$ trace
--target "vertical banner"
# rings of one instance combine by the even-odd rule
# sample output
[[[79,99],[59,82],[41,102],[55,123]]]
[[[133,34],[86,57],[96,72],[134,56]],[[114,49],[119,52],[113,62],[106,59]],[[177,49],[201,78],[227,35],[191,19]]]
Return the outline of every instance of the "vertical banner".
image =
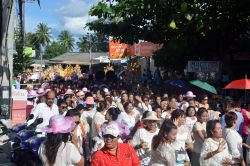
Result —
[[[109,49],[110,59],[120,59],[124,58],[127,54],[127,49],[128,45],[123,43],[118,42],[120,41],[116,42],[112,41],[114,40],[110,40],[109,43]]]
[[[27,90],[21,89],[17,90],[12,90],[13,105],[12,106],[12,123],[13,125],[20,124],[24,123],[26,120],[26,114],[27,98],[27,94],[28,94]]]

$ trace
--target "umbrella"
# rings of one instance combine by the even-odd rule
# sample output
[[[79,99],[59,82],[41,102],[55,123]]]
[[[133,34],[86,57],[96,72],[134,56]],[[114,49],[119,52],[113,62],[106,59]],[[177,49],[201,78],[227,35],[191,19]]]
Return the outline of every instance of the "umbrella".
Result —
[[[217,90],[211,85],[205,82],[198,80],[192,80],[194,81],[190,81],[190,83],[198,87],[214,94],[217,94]]]
[[[185,81],[179,80],[168,80],[163,83],[171,84],[169,85],[175,86],[181,88],[188,89],[188,86]]]
[[[250,89],[250,79],[238,79],[240,80],[235,80],[231,82],[226,86],[225,85],[224,89],[242,89],[247,90],[245,89]]]

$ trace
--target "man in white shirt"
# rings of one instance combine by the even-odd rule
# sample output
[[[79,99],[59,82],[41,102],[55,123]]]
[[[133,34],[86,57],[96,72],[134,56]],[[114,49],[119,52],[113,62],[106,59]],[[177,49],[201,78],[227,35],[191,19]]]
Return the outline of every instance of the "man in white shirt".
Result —
[[[59,113],[58,107],[55,103],[54,105],[55,96],[55,92],[53,91],[49,91],[46,95],[46,103],[39,103],[35,108],[32,113],[34,116],[34,118],[28,121],[27,124],[28,126],[32,124],[36,119],[41,118],[43,119],[43,122],[37,126],[38,129],[43,127],[49,125],[49,121],[52,116],[60,114]]]

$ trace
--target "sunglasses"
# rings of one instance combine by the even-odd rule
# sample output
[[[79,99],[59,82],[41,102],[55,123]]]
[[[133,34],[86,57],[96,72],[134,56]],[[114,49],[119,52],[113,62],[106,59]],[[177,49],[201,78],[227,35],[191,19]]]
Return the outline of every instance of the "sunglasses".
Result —
[[[67,106],[63,106],[60,108],[65,109],[67,108]]]
[[[112,139],[117,138],[115,136],[109,134],[102,136],[107,139],[107,138],[111,138]]]
[[[80,124],[80,121],[76,121],[75,124],[78,125]]]

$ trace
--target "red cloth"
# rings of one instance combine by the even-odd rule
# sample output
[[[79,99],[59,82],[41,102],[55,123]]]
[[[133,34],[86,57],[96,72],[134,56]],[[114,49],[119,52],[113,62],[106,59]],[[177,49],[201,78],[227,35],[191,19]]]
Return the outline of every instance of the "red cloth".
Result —
[[[91,165],[92,166],[132,166],[138,166],[140,165],[140,161],[135,151],[129,144],[119,143],[118,144],[117,155],[115,155],[111,154],[107,148],[105,148],[105,147],[98,151],[92,156]]]

